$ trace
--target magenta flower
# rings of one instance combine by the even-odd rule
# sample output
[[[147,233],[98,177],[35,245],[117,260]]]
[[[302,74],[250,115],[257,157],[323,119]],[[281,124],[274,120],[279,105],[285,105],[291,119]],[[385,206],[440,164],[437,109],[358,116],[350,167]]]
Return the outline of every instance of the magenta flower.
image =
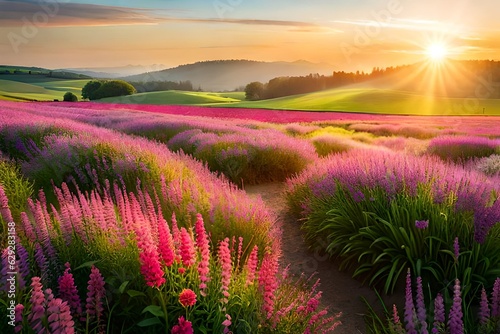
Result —
[[[14,329],[15,333],[18,333],[22,331],[23,325],[22,327],[23,317],[24,305],[20,304],[19,304],[15,306],[15,321],[16,325]]]
[[[222,269],[222,278],[221,282],[222,286],[222,293],[224,297],[223,301],[226,303],[228,302],[228,297],[230,296],[229,291],[229,287],[231,280],[232,267],[232,263],[230,251],[229,246],[229,240],[230,239],[226,238],[219,243],[218,253],[218,257],[220,265]]]
[[[102,301],[105,295],[105,283],[103,278],[98,268],[93,265],[91,269],[91,272],[88,283],[88,289],[86,301],[86,313],[91,317],[97,317],[98,321],[101,317],[103,312],[103,303]]]
[[[11,212],[9,208],[8,199],[4,190],[2,186],[0,184],[0,215],[3,219],[5,223],[9,223],[14,222]]]
[[[419,229],[425,229],[427,228],[429,224],[429,220],[416,220],[415,222],[415,226]]]
[[[445,318],[445,312],[444,301],[442,296],[439,292],[435,298],[434,305],[434,321],[433,326],[432,333],[436,334],[442,332],[440,331],[444,328]]]
[[[184,307],[194,306],[196,303],[196,293],[190,289],[183,289],[179,295],[179,300],[180,304]]]
[[[59,291],[59,295],[61,299],[67,302],[73,315],[76,317],[82,315],[82,307],[80,297],[79,297],[77,288],[75,284],[73,275],[70,272],[71,268],[69,263],[65,263],[66,268],[63,275],[58,279]]]
[[[43,291],[43,287],[40,281],[40,277],[33,277],[31,285],[32,289],[30,300],[31,307],[31,311],[28,317],[28,319],[30,326],[35,332],[39,332],[43,331],[43,326],[42,319],[45,314],[46,303],[45,305],[45,297]]]
[[[278,271],[278,260],[277,256],[272,255],[268,250],[264,256],[261,266],[259,274],[259,287],[264,298],[263,308],[268,320],[272,317],[274,308],[274,302],[275,298],[274,294],[278,285],[276,275]]]
[[[500,317],[500,278],[496,278],[493,288],[491,306],[491,312],[492,312],[491,316],[495,318],[496,317]]]
[[[181,242],[180,249],[181,257],[183,265],[188,268],[196,263],[196,253],[192,237],[186,229],[183,226],[180,231]]]
[[[51,289],[46,289],[45,292],[47,300],[47,318],[49,325],[52,334],[74,334],[74,322],[70,312],[70,308],[66,302],[59,298],[54,298]]]
[[[259,246],[255,245],[247,261],[247,277],[246,284],[247,286],[253,284],[255,278],[255,274],[258,264],[258,247]]]
[[[171,333],[172,334],[193,334],[194,332],[191,322],[186,320],[185,319],[184,317],[180,317],[178,320],[178,324],[173,327]]]
[[[411,283],[411,276],[410,269],[408,270],[406,281],[406,288],[405,309],[404,316],[406,324],[406,329],[408,334],[417,334],[415,327],[415,309],[413,299]]]
[[[166,282],[159,260],[159,255],[155,248],[151,250],[142,251],[139,255],[141,265],[140,270],[148,286],[158,288]]]
[[[453,303],[449,313],[448,325],[450,330],[450,334],[463,334],[464,332],[463,316],[462,309],[462,303],[460,287],[460,282],[457,278],[455,281]]]
[[[210,280],[209,275],[210,247],[210,243],[204,226],[204,222],[201,214],[197,214],[197,220],[195,225],[196,239],[196,244],[200,252],[201,259],[198,265],[198,270],[200,281],[201,282],[199,287],[201,295],[205,295],[206,283]]]
[[[417,284],[416,304],[417,312],[417,318],[419,322],[420,326],[420,334],[428,334],[426,319],[426,313],[424,297],[422,283],[422,278],[418,276],[416,280]]]
[[[479,318],[479,323],[482,325],[486,325],[488,322],[490,315],[490,311],[488,303],[488,299],[486,291],[483,286],[481,295],[480,308],[478,316]]]
[[[230,329],[228,328],[230,327],[232,323],[231,321],[232,319],[230,315],[228,314],[225,315],[226,319],[222,322],[223,327],[224,325],[223,334],[227,334],[231,333]]]
[[[158,223],[158,250],[160,254],[162,259],[166,266],[170,266],[174,263],[175,257],[175,246],[172,235],[167,222],[163,217],[159,208]]]

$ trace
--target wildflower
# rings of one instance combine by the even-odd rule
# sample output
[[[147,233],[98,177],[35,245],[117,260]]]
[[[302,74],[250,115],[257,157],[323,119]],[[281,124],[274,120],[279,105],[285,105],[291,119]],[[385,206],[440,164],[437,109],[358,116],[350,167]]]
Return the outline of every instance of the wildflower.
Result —
[[[420,324],[421,328],[420,333],[423,334],[428,334],[427,328],[426,317],[426,313],[424,297],[422,285],[422,278],[418,276],[416,280],[417,284],[416,306],[417,310],[417,318]]]
[[[187,320],[186,321],[183,316],[178,319],[178,324],[173,327],[171,333],[172,334],[193,334],[194,332],[191,322]]]
[[[182,262],[185,267],[189,267],[196,263],[196,254],[192,238],[191,236],[183,226],[180,231],[180,235],[181,241],[180,249]]]
[[[59,293],[60,298],[68,303],[72,313],[74,316],[78,316],[82,314],[81,302],[79,297],[77,288],[76,288],[73,275],[70,272],[71,268],[69,263],[65,263],[66,268],[63,275],[58,279]]]
[[[312,313],[312,312],[316,311],[317,307],[319,306],[322,293],[322,291],[319,291],[315,296],[311,297],[307,303],[306,309],[306,313]]]
[[[263,295],[264,299],[264,303],[263,307],[268,319],[272,317],[274,306],[274,300],[275,298],[274,293],[278,285],[276,278],[276,276],[278,269],[278,261],[277,257],[267,252],[264,256],[259,274],[259,286]]]
[[[17,324],[14,329],[15,333],[17,333],[21,332],[23,327],[22,325],[23,319],[23,315],[24,305],[20,304],[19,304],[15,306],[15,323]]]
[[[457,278],[455,281],[454,292],[453,302],[452,306],[450,310],[448,324],[451,334],[464,334],[464,326],[462,318],[463,318],[462,307],[462,301],[460,293],[460,282]]]
[[[30,300],[31,308],[31,312],[28,317],[28,319],[30,326],[35,332],[39,332],[43,331],[43,326],[42,319],[45,314],[45,297],[42,289],[43,287],[40,281],[40,277],[33,277],[31,285],[32,289]]]
[[[230,315],[228,314],[225,315],[226,319],[226,320],[223,321],[222,324],[224,327],[223,333],[226,334],[230,333],[229,327],[230,327],[232,323],[231,321],[232,319]]]
[[[204,225],[203,219],[201,214],[197,214],[197,220],[195,225],[196,237],[196,243],[201,255],[201,259],[198,265],[198,271],[200,279],[200,293],[205,296],[206,283],[209,279],[209,275],[210,245],[209,241]]]
[[[416,228],[421,229],[425,229],[427,228],[429,224],[429,220],[416,220],[415,223]]]
[[[486,291],[483,286],[481,296],[480,306],[479,315],[479,321],[481,325],[486,325],[489,319],[490,313],[490,311],[488,303],[488,299]]]
[[[393,313],[392,322],[390,325],[390,327],[393,333],[405,333],[404,328],[403,330],[403,325],[401,322],[398,312],[396,304],[393,304]]]
[[[445,314],[444,301],[442,296],[439,292],[435,298],[434,305],[434,320],[432,332],[433,334],[441,333],[441,329],[443,329],[445,320]]]
[[[196,304],[196,293],[190,289],[183,289],[179,295],[179,300],[180,304],[184,307],[193,306]]]
[[[140,270],[144,277],[147,285],[151,287],[159,287],[165,283],[164,273],[161,268],[159,260],[159,255],[156,249],[150,249],[140,253],[139,257],[141,264]]]
[[[103,278],[98,268],[93,265],[91,269],[91,272],[88,283],[88,291],[86,301],[86,312],[90,317],[96,316],[99,321],[103,311],[103,305],[102,300],[105,295],[105,291],[104,287],[105,283]]]
[[[175,247],[172,235],[170,230],[168,224],[161,214],[161,212],[159,209],[158,222],[158,250],[160,254],[162,259],[166,266],[171,266],[175,259]]]
[[[74,322],[70,312],[70,308],[66,302],[59,298],[54,298],[51,289],[46,289],[45,292],[47,300],[47,312],[48,318],[47,318],[52,334],[74,334]]]
[[[6,223],[10,223],[14,221],[11,212],[9,208],[8,199],[4,190],[2,186],[0,184],[0,215]]]
[[[405,311],[405,315],[406,329],[408,334],[417,334],[415,327],[414,319],[415,315],[415,309],[413,299],[411,284],[411,276],[410,269],[408,269],[408,271],[406,281],[406,292]]]
[[[454,249],[454,253],[455,261],[456,263],[458,260],[458,258],[460,253],[459,240],[457,236],[454,240],[454,244],[453,245]]]
[[[258,264],[258,247],[259,246],[255,245],[247,261],[247,271],[248,269],[247,276],[246,285],[254,284],[253,283],[253,282],[255,278],[255,274]]]
[[[230,295],[228,291],[229,291],[229,287],[231,279],[232,265],[231,256],[229,248],[229,240],[230,239],[226,238],[219,243],[218,256],[222,270],[222,285],[221,289],[224,296],[224,300],[223,301],[227,303],[227,299]]]
[[[500,315],[500,278],[496,278],[493,288],[491,305],[492,317],[499,317]]]

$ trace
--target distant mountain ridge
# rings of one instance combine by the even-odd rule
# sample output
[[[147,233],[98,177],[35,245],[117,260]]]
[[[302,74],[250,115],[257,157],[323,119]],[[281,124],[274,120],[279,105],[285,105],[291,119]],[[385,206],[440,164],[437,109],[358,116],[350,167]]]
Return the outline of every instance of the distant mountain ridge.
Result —
[[[301,60],[294,62],[264,62],[248,60],[218,60],[216,61],[204,61],[191,64],[177,66],[177,67],[164,70],[123,77],[123,80],[137,82],[164,81],[191,81],[195,88],[200,88],[207,91],[229,91],[244,86],[250,82],[256,81],[265,82],[275,77],[284,76],[298,76],[302,75],[315,74],[331,75],[333,70],[332,65],[321,63],[317,64]]]

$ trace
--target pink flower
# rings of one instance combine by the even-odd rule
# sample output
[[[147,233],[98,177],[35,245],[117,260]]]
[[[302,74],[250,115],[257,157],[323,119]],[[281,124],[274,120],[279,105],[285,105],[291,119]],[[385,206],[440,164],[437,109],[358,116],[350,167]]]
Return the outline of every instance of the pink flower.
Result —
[[[163,218],[159,207],[158,224],[158,250],[160,254],[162,259],[166,266],[170,266],[174,263],[175,257],[175,247],[172,235],[169,228],[167,221]]]
[[[178,273],[182,275],[186,272],[186,269],[182,267],[179,267],[178,269]]]
[[[162,271],[158,256],[159,256],[155,249],[151,249],[147,251],[142,251],[139,255],[139,257],[141,264],[140,270],[145,280],[147,285],[151,287],[156,287],[158,288],[166,282],[166,279],[162,276],[164,276],[164,272]]]
[[[183,226],[180,231],[181,241],[180,249],[182,262],[185,267],[189,267],[195,264],[196,262],[196,253],[191,235],[188,232]]]
[[[319,291],[316,295],[309,299],[309,300],[307,303],[306,309],[306,313],[311,313],[315,311],[318,307],[320,303],[320,300],[322,295],[322,291]]]
[[[206,284],[209,280],[210,245],[209,241],[204,225],[203,219],[201,214],[197,214],[197,220],[195,225],[196,239],[196,243],[201,255],[201,260],[198,265],[198,271],[201,283],[199,287],[201,291],[200,293],[203,295],[205,294]]]
[[[181,293],[179,295],[179,300],[180,304],[184,307],[194,306],[196,303],[196,293],[190,289],[183,289]]]
[[[222,324],[224,327],[223,333],[226,334],[230,333],[229,327],[230,327],[232,323],[231,321],[232,319],[230,315],[228,314],[225,315],[226,319],[226,320],[223,321]]]
[[[231,280],[232,267],[232,263],[230,251],[229,246],[229,240],[230,239],[226,238],[219,243],[218,253],[218,257],[220,265],[222,269],[222,279],[221,281],[222,285],[221,290],[222,288],[222,293],[224,297],[223,302],[227,303],[228,299],[226,299],[230,296],[229,291],[229,287]]]
[[[9,208],[8,199],[4,190],[2,186],[0,184],[0,215],[3,219],[5,223],[9,223],[14,221]]]
[[[434,304],[434,321],[433,326],[432,333],[440,333],[442,329],[444,329],[445,316],[445,312],[444,301],[442,296],[439,292],[435,299]]]
[[[66,302],[59,298],[54,298],[51,289],[46,289],[45,293],[47,297],[47,318],[52,334],[74,334],[74,322],[70,312],[70,308]]]
[[[101,318],[103,310],[103,305],[102,300],[105,295],[105,289],[104,287],[105,283],[103,278],[98,268],[93,265],[91,269],[91,272],[88,283],[88,291],[86,301],[86,313],[91,317],[97,317],[98,321]]]
[[[274,307],[274,302],[275,298],[274,293],[278,287],[278,283],[276,277],[278,270],[278,260],[277,256],[273,256],[268,250],[264,256],[261,266],[259,276],[259,287],[264,298],[264,303],[263,307],[268,319],[272,318]]]
[[[45,313],[45,297],[43,291],[43,287],[40,281],[40,277],[33,277],[31,285],[32,289],[30,300],[31,308],[31,312],[28,317],[28,319],[30,326],[35,332],[39,332],[43,330],[42,318],[44,317]]]
[[[65,263],[66,269],[63,275],[58,279],[59,291],[59,295],[61,299],[67,302],[71,310],[72,314],[76,317],[82,314],[81,302],[79,297],[77,288],[76,288],[73,275],[70,272],[71,268],[69,263]]]
[[[191,322],[186,320],[185,319],[184,317],[180,317],[178,320],[178,325],[175,325],[172,329],[171,334],[193,334],[194,332]]]
[[[247,264],[247,277],[246,284],[249,285],[253,284],[253,282],[255,278],[255,274],[258,264],[258,247],[259,246],[255,245],[248,259]]]
[[[16,334],[22,331],[23,325],[22,327],[23,317],[24,305],[20,304],[17,304],[15,308],[15,323],[17,324],[14,329]]]
[[[460,287],[460,282],[457,278],[455,281],[454,292],[453,303],[449,313],[449,317],[448,324],[450,331],[450,333],[455,334],[463,334],[464,332],[463,316],[462,309],[462,303]]]

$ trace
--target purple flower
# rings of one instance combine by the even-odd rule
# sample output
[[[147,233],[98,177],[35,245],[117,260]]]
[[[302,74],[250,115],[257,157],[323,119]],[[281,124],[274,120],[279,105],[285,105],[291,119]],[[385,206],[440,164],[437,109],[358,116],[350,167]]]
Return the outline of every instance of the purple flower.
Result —
[[[405,308],[404,317],[406,324],[406,329],[408,334],[417,334],[415,326],[415,309],[413,299],[411,284],[411,273],[409,268],[408,271],[406,281],[406,289]]]
[[[424,297],[422,285],[422,278],[418,276],[416,280],[417,284],[417,293],[416,298],[417,314],[417,318],[420,324],[421,328],[420,334],[428,334],[427,328],[426,317],[426,313]]]
[[[436,334],[441,332],[441,331],[444,327],[445,318],[445,314],[444,301],[442,296],[439,292],[435,299],[434,304],[434,321],[433,326],[432,333]]]
[[[490,311],[488,303],[488,299],[487,294],[485,289],[483,288],[482,290],[481,297],[479,314],[478,315],[480,324],[482,325],[486,325],[489,319],[490,315]]]
[[[457,262],[460,254],[460,251],[459,240],[457,236],[454,240],[454,245],[453,243],[454,250],[455,262]]]
[[[416,228],[421,229],[425,229],[427,228],[429,224],[429,220],[416,220],[415,223]]]
[[[491,302],[492,317],[499,317],[500,315],[500,278],[497,278],[494,284],[492,295],[492,304]]]
[[[453,303],[449,314],[448,325],[450,330],[450,334],[463,334],[464,332],[463,316],[462,309],[462,303],[460,287],[460,282],[457,278],[455,281],[454,292]]]

